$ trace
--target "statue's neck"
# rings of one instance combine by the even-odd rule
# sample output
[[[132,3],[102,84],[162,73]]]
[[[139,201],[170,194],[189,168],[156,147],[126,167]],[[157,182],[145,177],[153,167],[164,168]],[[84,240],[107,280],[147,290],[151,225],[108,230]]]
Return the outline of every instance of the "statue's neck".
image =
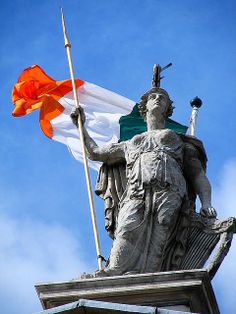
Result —
[[[158,117],[152,116],[147,116],[146,118],[147,126],[147,130],[150,131],[160,129],[164,129],[165,127],[165,119],[162,117],[156,118]]]

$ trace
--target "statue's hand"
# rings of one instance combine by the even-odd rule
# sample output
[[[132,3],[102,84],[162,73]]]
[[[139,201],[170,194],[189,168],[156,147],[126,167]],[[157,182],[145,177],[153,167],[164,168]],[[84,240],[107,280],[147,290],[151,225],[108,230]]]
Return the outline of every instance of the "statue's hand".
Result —
[[[85,115],[84,110],[80,105],[79,107],[75,107],[72,111],[70,116],[74,124],[78,127],[78,118],[80,114],[81,116],[82,124],[84,125],[86,119]]]
[[[207,207],[209,208],[201,208],[200,212],[201,216],[208,218],[216,218],[217,214],[216,210],[212,207]]]

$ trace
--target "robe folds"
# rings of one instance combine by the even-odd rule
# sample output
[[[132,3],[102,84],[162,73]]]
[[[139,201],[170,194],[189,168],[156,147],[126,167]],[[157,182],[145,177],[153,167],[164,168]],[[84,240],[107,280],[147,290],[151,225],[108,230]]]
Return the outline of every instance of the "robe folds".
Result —
[[[101,167],[95,192],[105,200],[105,225],[109,234],[113,239],[113,244],[108,262],[105,270],[109,276],[135,272],[142,273],[176,269],[184,252],[186,237],[185,219],[189,211],[194,209],[189,204],[195,201],[188,198],[189,186],[184,174],[184,162],[188,155],[196,154],[205,168],[206,162],[206,155],[201,142],[194,138],[187,136],[181,136],[168,129],[145,132],[135,136],[130,140],[113,145],[120,145],[125,153],[125,160],[114,164],[105,164]]]

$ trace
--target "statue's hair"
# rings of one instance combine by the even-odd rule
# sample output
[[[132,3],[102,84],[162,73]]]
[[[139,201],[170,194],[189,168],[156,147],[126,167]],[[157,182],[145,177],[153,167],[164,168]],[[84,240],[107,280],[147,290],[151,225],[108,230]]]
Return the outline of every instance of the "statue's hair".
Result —
[[[166,111],[166,117],[164,118],[167,118],[171,116],[173,112],[174,106],[172,105],[173,103],[170,98],[167,92],[163,89],[159,87],[153,87],[152,89],[148,91],[142,96],[141,95],[141,100],[138,106],[139,111],[141,116],[143,116],[143,118],[146,118],[146,114],[147,110],[146,105],[150,94],[155,93],[159,93],[164,95],[167,96],[168,102],[168,107]]]

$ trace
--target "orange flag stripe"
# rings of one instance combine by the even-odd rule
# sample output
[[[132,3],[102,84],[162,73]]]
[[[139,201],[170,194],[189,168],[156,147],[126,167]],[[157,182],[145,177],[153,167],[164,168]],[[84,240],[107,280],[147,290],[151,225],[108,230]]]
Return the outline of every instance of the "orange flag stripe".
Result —
[[[12,100],[15,107],[12,114],[16,117],[22,116],[42,107],[43,104],[46,105],[45,99],[48,99],[48,95],[52,96],[56,100],[58,100],[66,94],[72,90],[72,85],[71,80],[59,81],[54,80],[43,71],[38,65],[34,65],[24,70],[20,76],[17,82],[13,88],[12,95]],[[76,88],[84,84],[84,81],[80,80],[76,80]]]
[[[40,108],[40,125],[46,136],[52,138],[53,134],[53,130],[50,121],[60,115],[64,111],[64,107],[57,101],[72,90],[72,84],[71,80],[57,81],[48,76],[38,65],[33,65],[23,71],[13,89],[12,94],[12,100],[15,107],[12,114],[13,116],[18,117],[28,114]],[[75,81],[77,88],[83,85],[84,81],[78,79]]]
[[[52,138],[53,136],[53,129],[51,124],[50,121],[57,117],[63,112],[65,108],[55,99],[51,96],[47,95],[49,96],[45,96],[42,105],[40,112],[40,126],[43,132],[47,137]]]

